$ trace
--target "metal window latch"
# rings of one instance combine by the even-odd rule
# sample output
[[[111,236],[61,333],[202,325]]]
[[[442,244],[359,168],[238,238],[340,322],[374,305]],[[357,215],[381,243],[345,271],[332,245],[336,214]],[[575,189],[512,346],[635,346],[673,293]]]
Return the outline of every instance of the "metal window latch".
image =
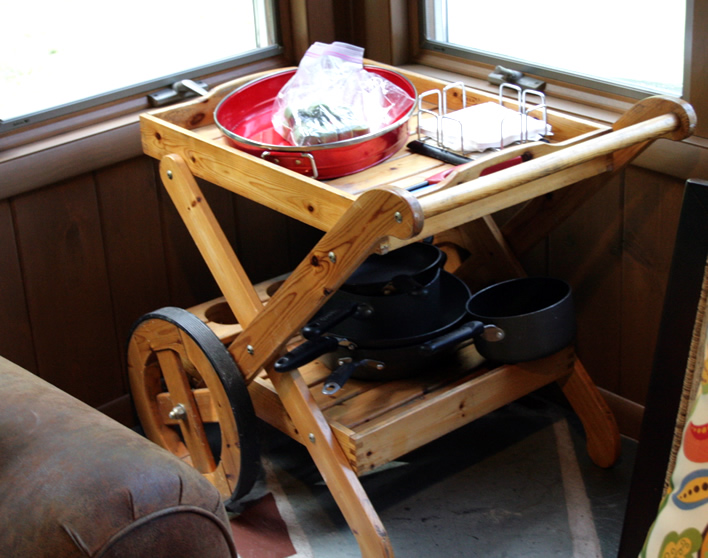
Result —
[[[504,83],[515,84],[523,90],[529,89],[539,91],[544,91],[546,84],[544,81],[524,75],[521,71],[509,69],[500,66],[496,66],[495,70],[488,75],[488,81],[493,84],[500,85]]]
[[[174,83],[171,88],[166,88],[148,95],[148,99],[151,106],[157,107],[166,105],[177,102],[182,100],[200,95],[201,96],[208,94],[208,86],[205,82],[201,81],[196,82],[189,79],[185,79]]]

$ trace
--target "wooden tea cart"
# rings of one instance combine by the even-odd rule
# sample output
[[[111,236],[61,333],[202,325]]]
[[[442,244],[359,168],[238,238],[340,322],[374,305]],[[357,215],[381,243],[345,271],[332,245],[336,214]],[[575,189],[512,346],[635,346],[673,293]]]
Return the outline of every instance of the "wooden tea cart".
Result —
[[[258,472],[253,413],[306,446],[366,557],[394,556],[388,536],[357,477],[551,382],[558,382],[585,427],[588,453],[598,466],[611,466],[619,455],[619,436],[614,418],[571,347],[537,361],[488,368],[471,345],[460,350],[455,366],[445,366],[424,377],[382,382],[352,380],[335,395],[322,395],[321,384],[330,372],[318,360],[292,372],[275,373],[273,361],[301,340],[298,332],[371,253],[385,253],[429,236],[450,253],[446,267],[467,280],[475,290],[483,283],[525,274],[514,253],[529,247],[609,177],[658,137],[680,140],[690,135],[696,122],[692,108],[682,101],[657,96],[637,103],[610,128],[548,111],[548,120],[553,129],[553,143],[535,142],[509,147],[459,168],[437,186],[411,192],[404,189],[449,166],[405,149],[376,167],[339,179],[319,181],[232,148],[214,124],[213,110],[224,96],[256,75],[215,88],[208,96],[142,116],[142,139],[145,153],[160,160],[160,177],[224,295],[187,311],[168,307],[144,316],[133,329],[128,351],[131,387],[137,410],[148,437],[195,466],[216,485],[230,504],[247,494]],[[322,238],[288,277],[252,285],[195,181],[197,176],[324,231]],[[446,87],[442,81],[403,71],[419,92]],[[501,232],[489,215],[512,206],[520,208]],[[524,163],[482,176],[484,170],[524,154]],[[495,100],[495,96],[467,89],[467,105]],[[210,448],[207,429],[217,422],[221,435],[220,448]],[[448,107],[461,107],[460,93],[447,89]]]

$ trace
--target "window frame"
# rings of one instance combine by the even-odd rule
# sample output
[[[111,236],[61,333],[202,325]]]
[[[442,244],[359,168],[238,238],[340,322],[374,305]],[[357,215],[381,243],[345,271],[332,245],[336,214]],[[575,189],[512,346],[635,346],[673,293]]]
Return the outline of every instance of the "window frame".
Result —
[[[198,76],[218,73],[229,69],[235,66],[247,64],[282,54],[282,46],[275,45],[257,49],[220,61],[209,63],[142,83],[138,83],[83,99],[31,113],[9,118],[5,120],[0,120],[0,134],[20,129],[26,126],[36,124],[74,114],[84,112],[89,109],[110,104],[127,98],[147,95],[151,92],[168,87],[181,80],[190,79],[194,80]]]
[[[290,49],[285,43],[289,33],[283,26],[290,23],[289,16],[281,17],[282,5],[288,6],[287,0],[266,0],[262,17],[270,22],[267,29],[257,29],[258,38],[274,44],[239,54],[227,59],[217,60],[203,65],[129,86],[33,113],[10,118],[0,122],[0,161],[3,161],[2,152],[23,145],[75,130],[140,110],[152,109],[147,96],[182,80],[205,81],[210,88],[242,74],[238,69],[245,67],[258,67],[269,60],[282,58]]]
[[[580,72],[564,71],[545,66],[510,56],[499,55],[437,40],[428,38],[426,30],[433,27],[444,28],[437,22],[445,17],[441,14],[436,16],[430,12],[440,11],[441,6],[447,1],[425,0],[419,0],[418,4],[420,24],[417,29],[418,39],[421,49],[448,55],[458,58],[480,63],[493,68],[499,65],[512,68],[545,80],[549,79],[555,82],[563,82],[589,90],[596,90],[600,95],[605,94],[615,95],[633,99],[641,99],[654,94],[660,94],[649,90],[622,84],[599,78],[584,75]],[[684,41],[684,51],[686,51],[686,41]],[[436,31],[436,36],[442,31]]]
[[[470,56],[453,46],[428,40],[424,32],[425,5],[433,6],[433,0],[412,0],[409,4],[409,47],[412,52],[411,60],[415,63],[476,78],[481,81],[483,88],[489,74],[497,64],[504,64],[504,60],[492,58],[480,52]],[[708,138],[708,76],[704,70],[708,65],[708,37],[697,30],[708,28],[708,3],[694,0],[686,0],[685,58],[684,63],[684,90],[682,98],[691,103],[698,114],[698,124],[694,138]],[[547,82],[546,92],[549,97],[619,114],[623,112],[638,99],[652,94],[647,92],[619,86],[599,89],[596,82],[590,83],[576,76],[548,70],[526,67],[521,61],[515,68]],[[488,90],[495,90],[496,86],[489,85]]]
[[[148,95],[165,87],[158,80],[150,90],[125,96],[100,104],[0,133],[0,200],[24,193],[142,155],[139,127],[140,114],[153,109],[148,102]],[[267,56],[238,56],[224,68],[220,66],[205,69],[203,74],[189,74],[190,79],[204,82],[211,88],[243,76],[293,65],[293,60],[297,59],[299,43],[309,44],[311,32],[299,24],[308,8],[291,0],[273,0],[272,7],[278,46],[268,50]]]

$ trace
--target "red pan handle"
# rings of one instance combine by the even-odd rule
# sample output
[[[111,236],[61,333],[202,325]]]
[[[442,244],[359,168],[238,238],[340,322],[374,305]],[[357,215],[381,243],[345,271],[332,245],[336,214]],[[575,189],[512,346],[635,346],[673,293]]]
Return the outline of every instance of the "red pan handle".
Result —
[[[527,160],[521,155],[509,159],[501,162],[487,167],[480,172],[480,176],[488,175],[502,170],[519,164]]]

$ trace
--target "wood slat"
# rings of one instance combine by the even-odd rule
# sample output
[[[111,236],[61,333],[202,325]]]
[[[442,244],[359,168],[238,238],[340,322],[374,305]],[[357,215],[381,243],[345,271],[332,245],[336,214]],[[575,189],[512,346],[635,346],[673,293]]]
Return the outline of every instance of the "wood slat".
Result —
[[[0,306],[0,354],[22,367],[33,372],[37,373],[37,366],[35,358],[34,341],[26,303],[25,290],[17,246],[10,203],[7,200],[0,202],[0,267],[1,271]]]
[[[622,176],[617,176],[600,191],[581,206],[550,234],[548,244],[548,274],[567,280],[572,286],[578,324],[577,345],[578,355],[598,385],[612,391],[618,388],[621,373],[620,364],[621,339],[620,334],[622,274],[621,267],[622,235]]]
[[[183,405],[185,409],[185,417],[180,424],[180,429],[186,445],[189,450],[191,460],[194,467],[201,473],[208,473],[214,471],[216,466],[206,435],[194,396],[190,388],[188,378],[182,367],[179,354],[170,350],[157,351],[157,356],[167,387],[173,398]]]
[[[624,192],[622,225],[624,233],[621,266],[623,280],[622,291],[618,299],[622,312],[621,330],[622,352],[619,364],[621,371],[620,382],[616,393],[643,404],[647,395],[654,351],[680,212],[684,186],[683,181],[637,168],[627,170],[627,179]]]
[[[463,368],[455,373],[442,374],[438,376],[434,367],[430,372],[428,381],[424,382],[413,380],[386,381],[386,390],[382,390],[377,384],[376,389],[369,389],[333,407],[324,414],[330,422],[341,425],[353,430],[367,422],[374,421],[380,416],[393,411],[451,382],[456,378],[463,374]]]
[[[283,213],[322,230],[328,230],[351,204],[353,198],[342,191],[328,187],[321,182],[311,179],[235,149],[203,138],[196,132],[186,131],[149,115],[143,115],[141,120],[145,152],[156,159],[171,154],[181,155],[194,175],[205,180],[220,183],[224,187],[266,206],[276,208]]]
[[[355,174],[327,181],[330,185],[335,186],[351,194],[357,194],[372,188],[387,184],[399,185],[403,187],[415,184],[451,165],[444,165],[438,161],[429,157],[415,154],[409,151],[404,147],[396,155],[373,168],[367,169]],[[409,139],[415,139],[413,133]]]
[[[195,305],[207,299],[211,299],[222,295],[202,256],[186,228],[173,203],[158,178],[158,185],[163,231],[163,246],[167,268],[170,303],[179,307],[187,307]],[[231,211],[231,202],[224,191],[208,183],[201,183],[206,186],[205,196],[214,199],[214,206],[223,219],[227,211]]]
[[[131,326],[140,316],[170,303],[160,215],[159,197],[153,171],[152,161],[146,157],[140,157],[108,168],[96,173],[97,192],[109,280],[114,311],[114,320],[120,343],[119,353],[124,355]]]
[[[98,406],[121,396],[124,391],[117,336],[115,328],[98,204],[92,178],[86,175],[15,199],[12,205],[16,216],[17,239],[23,270],[29,314],[33,330],[38,371],[41,377],[91,405]]]
[[[568,374],[572,369],[574,358],[572,350],[565,350],[545,359],[516,365],[503,366],[490,371],[475,373],[450,385],[423,395],[364,424],[355,430],[349,444],[356,448],[366,448],[365,453],[357,455],[356,466],[359,474],[388,462],[472,421]]]

